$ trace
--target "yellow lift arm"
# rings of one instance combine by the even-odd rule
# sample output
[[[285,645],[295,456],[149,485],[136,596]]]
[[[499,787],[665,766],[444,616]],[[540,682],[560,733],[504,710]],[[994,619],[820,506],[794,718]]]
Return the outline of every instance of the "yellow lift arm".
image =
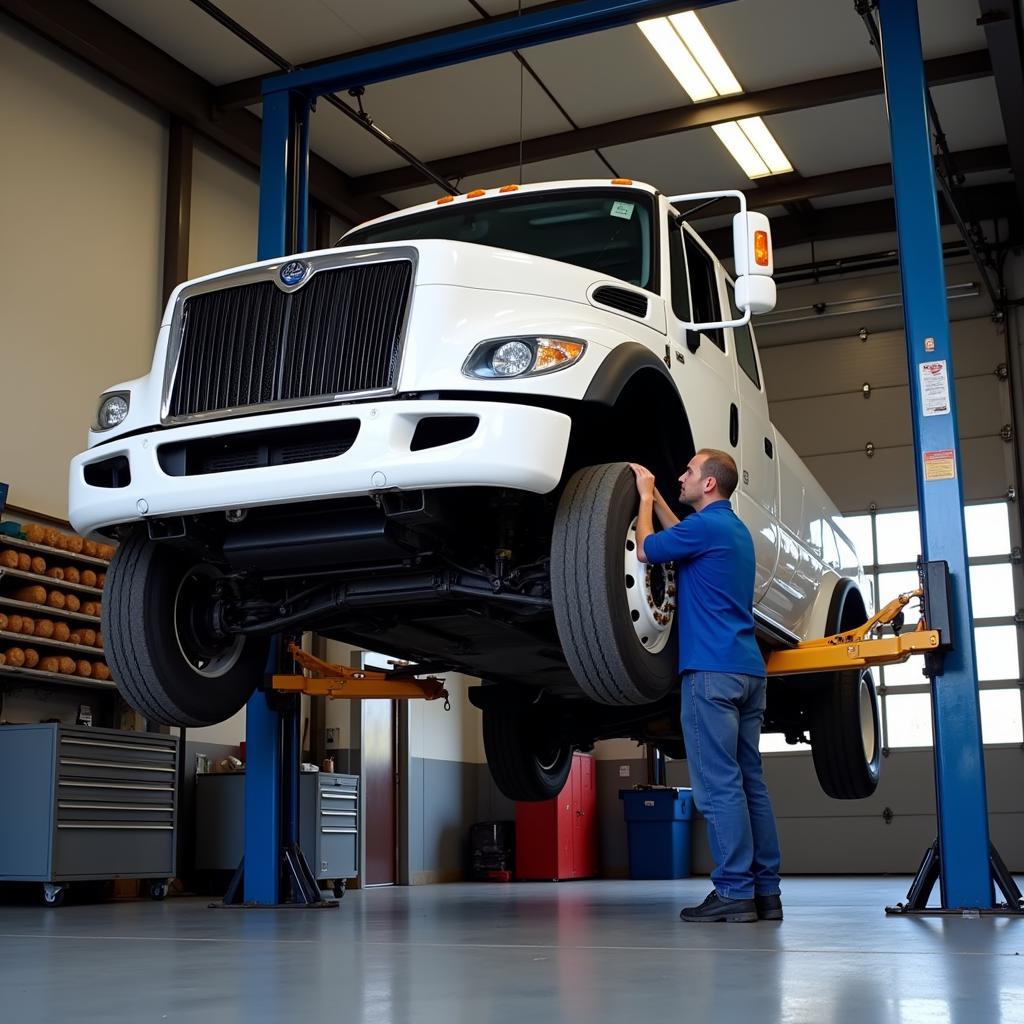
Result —
[[[864,624],[853,631],[801,643],[792,648],[770,652],[766,660],[766,675],[779,676],[901,663],[913,655],[938,651],[941,643],[940,630],[927,628],[923,618],[913,631],[898,635],[871,638],[872,629],[892,623],[910,600],[923,595],[922,588],[898,596]]]
[[[281,692],[302,693],[312,696],[324,696],[334,699],[358,699],[363,698],[444,700],[445,710],[450,710],[449,696],[442,679],[432,676],[417,679],[412,668],[391,671],[363,670],[326,662],[302,650],[296,644],[289,644],[288,650],[296,662],[310,674],[298,675],[272,675],[273,689]]]

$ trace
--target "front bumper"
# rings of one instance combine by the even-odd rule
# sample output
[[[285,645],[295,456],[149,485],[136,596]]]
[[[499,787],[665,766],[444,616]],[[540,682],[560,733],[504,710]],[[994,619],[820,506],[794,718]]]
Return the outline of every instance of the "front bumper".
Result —
[[[542,408],[501,402],[391,400],[387,401],[291,411],[188,425],[129,436],[99,445],[74,457],[70,466],[69,517],[76,530],[85,534],[120,524],[147,519],[369,494],[382,491],[487,486],[546,493],[555,488],[561,476],[572,422],[567,415]],[[287,464],[186,476],[168,475],[160,465],[157,448],[181,442],[340,420],[358,420],[359,431],[350,449],[335,457]],[[479,419],[475,432],[465,439],[417,451],[410,448],[419,421],[436,416],[471,416]],[[120,456],[128,460],[131,481],[124,487],[97,486],[86,481],[86,467]]]

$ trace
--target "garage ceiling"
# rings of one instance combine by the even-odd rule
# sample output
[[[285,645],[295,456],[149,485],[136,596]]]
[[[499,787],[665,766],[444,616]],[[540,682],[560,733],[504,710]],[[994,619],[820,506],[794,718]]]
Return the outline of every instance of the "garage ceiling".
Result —
[[[889,148],[878,58],[853,0],[736,0],[699,11],[700,19],[744,88],[742,97],[693,104],[635,25],[584,36],[369,86],[361,100],[366,111],[397,142],[463,189],[511,182],[622,175],[650,182],[668,193],[738,186],[752,194],[752,204],[784,219],[776,241],[804,241],[858,228],[860,206],[869,215],[863,231],[885,230]],[[1022,96],[1019,46],[994,45],[1016,36],[1019,16],[1011,0],[920,0],[923,45],[936,106],[952,152],[960,155],[965,187],[979,219],[1019,211],[1004,123],[1015,123]],[[196,0],[96,0],[0,1],[0,7],[97,65],[118,75],[118,48],[135,47],[135,59],[149,43],[181,65],[151,63],[153,78],[190,72],[189,86],[208,91],[207,121],[195,127],[224,132],[248,111],[259,116],[258,79],[277,70],[271,61],[223,26]],[[518,11],[510,0],[377,0],[372,5],[348,0],[219,0],[218,9],[294,66]],[[312,119],[312,150],[340,172],[329,180],[345,201],[331,206],[352,218],[393,208],[436,198],[441,190],[342,113],[321,101]],[[759,111],[794,166],[794,173],[750,181],[723,147],[709,124],[745,114]],[[137,90],[146,68],[136,66],[129,77]],[[112,18],[138,35],[110,32]],[[201,102],[183,116],[202,121]],[[252,138],[235,151],[252,157]],[[162,92],[175,95],[165,79]],[[47,7],[55,27],[47,28]]]

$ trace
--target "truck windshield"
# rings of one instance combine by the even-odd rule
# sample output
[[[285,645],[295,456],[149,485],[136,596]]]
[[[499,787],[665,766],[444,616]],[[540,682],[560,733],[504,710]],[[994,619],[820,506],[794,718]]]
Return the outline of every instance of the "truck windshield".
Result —
[[[440,239],[474,243],[521,252],[573,264],[657,292],[653,231],[653,197],[650,193],[621,188],[516,194],[455,204],[356,230],[343,237],[340,244],[347,245],[428,239]]]

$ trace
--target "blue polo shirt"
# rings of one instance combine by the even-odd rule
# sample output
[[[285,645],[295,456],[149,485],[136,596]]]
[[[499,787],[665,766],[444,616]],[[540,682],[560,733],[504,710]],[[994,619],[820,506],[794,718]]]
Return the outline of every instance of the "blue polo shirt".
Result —
[[[679,671],[713,671],[764,676],[765,665],[755,638],[752,602],[755,580],[755,552],[750,534],[727,500],[719,500],[688,516],[672,527],[648,536],[644,544],[644,555],[650,563],[676,562],[677,576],[677,615],[679,619]]]

